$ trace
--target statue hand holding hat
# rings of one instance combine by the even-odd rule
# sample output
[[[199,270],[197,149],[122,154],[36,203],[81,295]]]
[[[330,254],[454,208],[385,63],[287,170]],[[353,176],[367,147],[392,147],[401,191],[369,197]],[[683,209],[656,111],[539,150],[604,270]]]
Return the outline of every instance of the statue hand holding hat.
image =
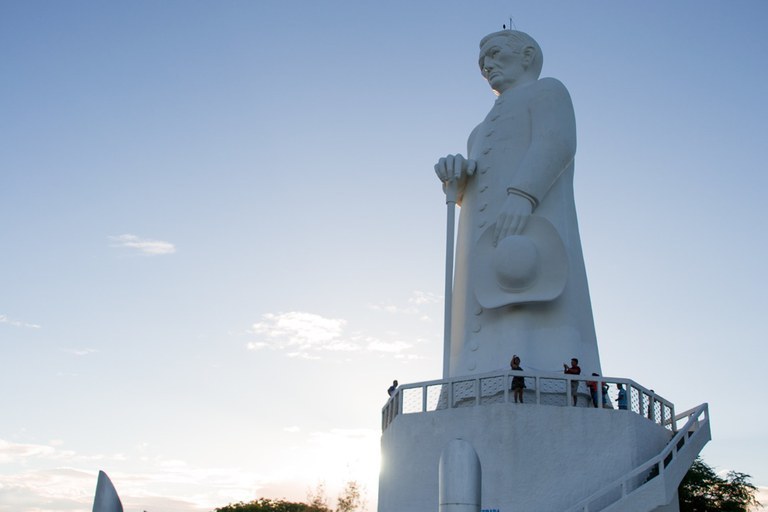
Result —
[[[517,235],[523,232],[528,219],[532,213],[534,206],[533,202],[524,196],[513,193],[509,193],[503,204],[495,225],[493,244],[496,245],[498,241],[512,235]]]
[[[495,308],[513,304],[547,301],[557,298],[564,289],[568,272],[568,262],[564,245],[556,229],[546,218],[534,214],[517,219],[511,218],[506,228],[499,229],[497,225],[491,226],[482,234],[474,250],[476,262],[475,294],[480,304],[486,308]],[[495,234],[514,228],[520,233],[501,237],[494,243]],[[523,196],[519,198],[527,202]]]

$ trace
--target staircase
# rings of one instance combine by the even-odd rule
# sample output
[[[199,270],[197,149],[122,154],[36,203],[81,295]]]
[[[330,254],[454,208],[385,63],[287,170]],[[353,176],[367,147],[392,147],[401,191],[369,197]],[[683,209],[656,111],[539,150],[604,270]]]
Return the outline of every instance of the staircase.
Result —
[[[677,488],[693,462],[703,447],[711,438],[710,425],[708,415],[708,407],[706,403],[673,417],[675,426],[685,421],[683,426],[676,429],[676,434],[658,455],[571,507],[565,512],[650,512],[667,505],[676,497]]]

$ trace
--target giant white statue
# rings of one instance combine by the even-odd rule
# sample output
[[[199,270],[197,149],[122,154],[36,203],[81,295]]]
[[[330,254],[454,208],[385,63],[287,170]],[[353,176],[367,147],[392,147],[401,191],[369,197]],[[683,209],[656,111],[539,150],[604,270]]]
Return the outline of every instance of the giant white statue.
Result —
[[[561,82],[553,78],[539,78],[544,57],[536,41],[521,31],[505,30],[487,35],[480,43],[479,68],[498,97],[485,119],[470,133],[466,158],[460,154],[443,157],[434,167],[447,192],[453,186],[457,204],[461,206],[457,242],[450,329],[449,353],[446,357],[445,377],[492,371],[507,367],[513,354],[521,356],[525,369],[548,371],[562,370],[562,363],[578,357],[583,373],[601,371],[574,202],[573,185],[576,136],[574,113],[569,93]]]
[[[434,167],[445,188],[447,205],[446,330],[443,379],[399,385],[382,411],[382,465],[379,480],[378,512],[489,512],[534,511],[583,512],[679,512],[677,489],[688,468],[711,436],[706,403],[676,415],[673,403],[630,379],[590,375],[601,371],[573,197],[574,158],[576,146],[574,112],[568,92],[558,80],[540,77],[543,56],[537,43],[525,33],[507,30],[488,35],[480,42],[480,69],[498,98],[485,119],[470,134],[467,154],[442,157]],[[461,205],[454,267],[453,250],[454,204]],[[582,375],[563,374],[562,364],[578,358]],[[584,397],[586,380],[607,391]],[[522,359],[522,375],[508,363],[515,353]],[[620,439],[607,448],[605,439]],[[619,409],[609,408],[617,397]]]

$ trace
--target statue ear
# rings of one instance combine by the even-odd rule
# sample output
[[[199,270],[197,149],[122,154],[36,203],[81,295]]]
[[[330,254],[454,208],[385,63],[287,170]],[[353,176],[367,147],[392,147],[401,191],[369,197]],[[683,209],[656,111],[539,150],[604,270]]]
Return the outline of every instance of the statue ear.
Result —
[[[526,45],[522,50],[523,62],[526,68],[531,64],[534,59],[536,55],[536,49],[530,45]]]

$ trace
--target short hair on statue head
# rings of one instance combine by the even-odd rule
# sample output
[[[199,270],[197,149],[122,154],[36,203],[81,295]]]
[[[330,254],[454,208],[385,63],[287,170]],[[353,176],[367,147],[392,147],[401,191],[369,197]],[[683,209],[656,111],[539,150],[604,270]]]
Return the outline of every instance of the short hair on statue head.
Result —
[[[517,30],[503,30],[486,35],[480,42],[481,53],[479,59],[479,65],[482,73],[484,55],[482,51],[483,46],[491,39],[497,37],[505,37],[507,40],[507,45],[515,50],[520,51],[526,46],[530,46],[534,48],[535,54],[528,69],[538,78],[540,76],[543,64],[543,54],[541,49],[537,42],[528,34]]]

